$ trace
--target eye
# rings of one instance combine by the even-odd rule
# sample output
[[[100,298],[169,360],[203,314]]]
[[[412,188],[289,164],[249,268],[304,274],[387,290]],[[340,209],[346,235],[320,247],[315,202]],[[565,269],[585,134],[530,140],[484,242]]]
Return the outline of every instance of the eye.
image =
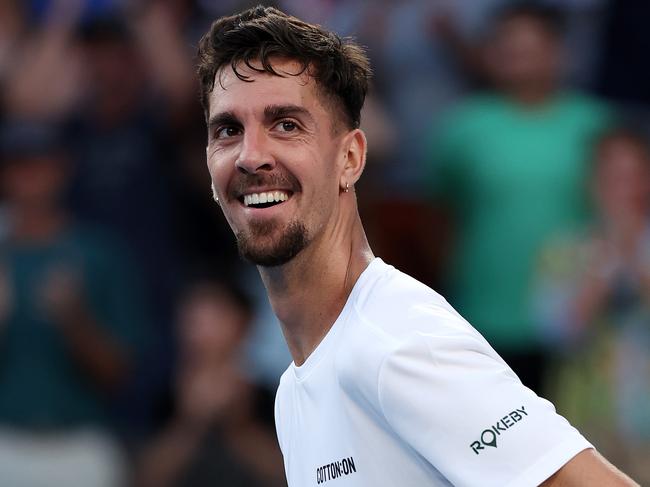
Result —
[[[297,129],[298,125],[293,121],[289,120],[284,120],[279,122],[276,126],[277,129],[282,132],[291,132]]]
[[[220,128],[215,131],[215,138],[220,139],[232,137],[236,136],[240,134],[240,129],[235,126],[226,126]]]

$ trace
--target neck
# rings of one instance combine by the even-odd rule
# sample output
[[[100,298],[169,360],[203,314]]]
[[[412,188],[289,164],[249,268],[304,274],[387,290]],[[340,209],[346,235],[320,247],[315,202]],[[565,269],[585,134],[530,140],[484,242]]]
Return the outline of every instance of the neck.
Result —
[[[271,268],[259,268],[260,273],[266,287],[273,310],[280,320],[287,343],[295,364],[302,365],[328,332],[340,314],[358,278],[374,257],[367,241],[359,216],[355,211],[351,221],[330,232],[326,232],[319,241],[314,241],[290,262],[282,266]]]
[[[542,106],[550,100],[555,95],[557,91],[553,83],[538,82],[519,86],[511,87],[507,92],[510,97],[517,103],[526,107],[535,108]]]

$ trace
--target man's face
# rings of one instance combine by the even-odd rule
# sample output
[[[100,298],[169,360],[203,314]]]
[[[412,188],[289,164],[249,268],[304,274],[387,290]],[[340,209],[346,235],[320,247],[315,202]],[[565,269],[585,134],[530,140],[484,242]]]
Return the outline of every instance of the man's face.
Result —
[[[604,143],[600,148],[597,155],[596,168],[593,187],[595,198],[601,212],[611,221],[624,221],[630,218],[647,212],[650,205],[650,176],[648,156],[638,145],[624,138],[614,138]]]
[[[226,218],[236,236],[240,252],[243,257],[258,265],[267,266],[281,265],[289,261],[333,224],[337,214],[343,139],[348,132],[334,129],[334,109],[326,105],[312,77],[305,74],[295,76],[301,69],[294,61],[279,60],[273,64],[276,71],[290,73],[285,78],[255,71],[241,64],[238,69],[254,81],[248,82],[240,80],[229,67],[219,72],[209,102],[207,162],[214,189]]]
[[[94,101],[97,105],[102,116],[118,116],[132,111],[139,100],[139,96],[144,88],[144,75],[135,49],[128,41],[108,40],[87,45],[84,51],[84,67]]]
[[[239,306],[222,290],[206,285],[202,285],[193,290],[182,303],[178,317],[180,342],[185,357],[198,363],[209,361],[225,356],[238,347],[245,336],[249,319],[243,309]]]
[[[44,154],[24,157],[6,163],[2,175],[2,187],[7,201],[11,206],[28,207],[40,207],[57,205],[66,184],[67,176],[64,159],[59,154]]]
[[[561,69],[559,40],[541,25],[539,21],[525,17],[515,17],[505,21],[498,27],[493,39],[489,44],[488,55],[488,65],[492,75],[497,83],[505,87],[514,87],[538,82],[551,83],[557,82]]]

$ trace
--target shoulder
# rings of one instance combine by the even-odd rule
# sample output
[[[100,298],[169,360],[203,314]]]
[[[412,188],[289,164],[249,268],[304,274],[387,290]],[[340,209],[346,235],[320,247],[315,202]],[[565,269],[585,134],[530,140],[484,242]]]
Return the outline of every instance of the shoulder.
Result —
[[[382,371],[386,364],[410,353],[418,354],[420,347],[437,346],[460,340],[466,346],[490,349],[483,339],[449,304],[445,299],[426,285],[382,262],[374,262],[374,279],[361,289],[353,303],[353,308],[337,348],[335,367],[341,387],[350,394],[365,398],[379,408],[379,387]]]
[[[442,296],[426,285],[378,259],[373,280],[361,290],[354,301],[354,316],[360,325],[350,331],[384,338],[396,345],[415,333],[431,334],[436,335],[463,332],[476,333],[472,327],[464,320]]]
[[[491,118],[495,114],[499,114],[503,112],[505,105],[502,98],[488,93],[481,93],[468,97],[451,108],[446,112],[441,125],[443,130],[440,132],[445,133],[444,129],[453,130],[469,129],[479,124],[482,120]]]
[[[487,92],[479,92],[465,98],[456,105],[450,110],[450,114],[463,117],[468,116],[472,116],[485,111],[500,110],[504,107],[504,102],[503,97],[486,91]]]
[[[69,242],[82,248],[91,253],[114,255],[121,255],[127,253],[127,245],[115,233],[104,227],[97,225],[84,222],[73,222],[68,233],[68,240]]]
[[[570,91],[560,96],[560,102],[564,116],[568,119],[574,119],[580,121],[586,124],[592,124],[598,127],[603,126],[608,123],[612,122],[614,117],[612,107],[603,101],[585,94]]]
[[[69,230],[65,240],[66,251],[78,257],[83,264],[84,272],[87,279],[88,291],[100,302],[115,301],[111,297],[121,296],[119,301],[123,306],[130,302],[132,306],[140,307],[135,303],[143,303],[143,287],[141,270],[130,246],[118,236],[101,226],[82,224],[74,224]]]
[[[553,406],[522,385],[514,373],[482,337],[438,294],[426,286],[379,261],[374,267],[372,279],[367,280],[354,298],[354,308],[339,342],[337,353],[337,375],[341,387],[350,398],[366,410],[370,410],[393,432],[439,470],[455,485],[479,485],[490,479],[490,485],[537,485],[589,444],[562,418],[556,414]]]
[[[576,109],[606,111],[610,110],[609,104],[600,99],[587,94],[575,91],[568,91],[562,94],[562,99],[565,104]]]

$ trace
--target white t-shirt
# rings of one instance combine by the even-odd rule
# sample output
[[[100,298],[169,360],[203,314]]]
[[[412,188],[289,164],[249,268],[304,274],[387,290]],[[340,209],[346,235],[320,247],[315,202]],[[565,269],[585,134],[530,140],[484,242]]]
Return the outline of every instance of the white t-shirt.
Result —
[[[282,377],[276,398],[275,413],[277,431],[289,487],[307,487],[325,484],[333,487],[514,486],[537,486],[579,452],[592,446],[565,419],[557,414],[552,404],[525,387],[507,365],[480,335],[439,294],[376,258],[359,277],[340,315],[324,339],[300,368],[292,363]]]

